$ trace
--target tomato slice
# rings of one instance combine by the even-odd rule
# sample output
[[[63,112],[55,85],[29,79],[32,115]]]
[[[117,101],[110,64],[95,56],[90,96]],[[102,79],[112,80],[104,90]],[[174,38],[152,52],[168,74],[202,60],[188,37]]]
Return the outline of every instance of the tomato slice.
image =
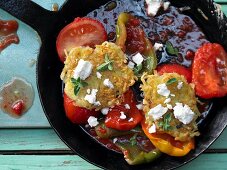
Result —
[[[94,47],[94,46],[102,43],[107,40],[107,34],[103,25],[97,20],[85,17],[81,18],[78,17],[71,23],[64,27],[58,35],[56,43],[57,51],[61,61],[64,62],[66,55],[65,57],[65,49],[68,53],[72,48],[79,46],[87,46]]]
[[[95,116],[96,118],[99,114],[100,113],[94,110],[88,110],[88,109],[76,106],[74,101],[71,99],[64,93],[64,104],[65,112],[67,117],[72,123],[79,124],[86,124],[88,119],[91,116]]]
[[[123,101],[121,105],[118,105],[113,108],[112,109],[107,115],[105,119],[105,124],[107,127],[119,130],[130,130],[140,123],[143,117],[141,112],[136,106],[136,102],[132,90],[128,90],[123,96]],[[126,118],[125,119],[121,119],[120,117],[122,111],[126,116]],[[125,106],[127,103],[130,107],[130,109],[127,109]]]
[[[193,63],[192,72],[192,80],[195,85],[195,90],[197,95],[201,97],[206,99],[216,97],[222,97],[226,95],[227,93],[227,54],[224,49],[220,44],[212,43],[206,43],[197,50]]]
[[[190,82],[191,84],[192,79],[192,75],[191,71],[187,68],[181,65],[177,64],[164,64],[157,67],[158,74],[159,73],[161,76],[164,73],[177,73],[184,76],[189,84]]]

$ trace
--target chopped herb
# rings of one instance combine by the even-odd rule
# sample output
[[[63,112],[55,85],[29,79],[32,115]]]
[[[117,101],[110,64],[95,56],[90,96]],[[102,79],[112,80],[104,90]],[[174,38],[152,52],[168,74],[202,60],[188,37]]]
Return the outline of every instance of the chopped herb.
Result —
[[[165,115],[163,119],[164,120],[158,123],[159,127],[163,128],[164,131],[167,131],[172,129],[172,126],[170,124],[172,117],[171,119],[171,114],[170,113],[166,115]]]
[[[112,67],[113,61],[109,59],[109,55],[107,54],[105,54],[105,62],[97,67],[97,71],[104,71],[108,70],[112,71],[113,69],[113,65]]]
[[[132,146],[136,145],[137,144],[137,140],[136,137],[137,139],[137,134],[135,134],[130,138],[130,142]]]
[[[176,78],[172,78],[168,80],[166,84],[167,85],[169,85],[178,81],[177,80]]]
[[[71,81],[74,85],[74,94],[77,95],[78,95],[80,88],[83,87],[87,86],[89,84],[86,82],[81,80],[80,77],[76,79],[72,78],[71,77]]]
[[[179,129],[184,126],[183,125],[181,122],[180,124],[176,125],[176,128]]]
[[[174,47],[173,46],[171,42],[167,41],[166,44],[166,49],[167,53],[171,54],[169,55],[174,55],[178,56],[179,51],[178,48]]]
[[[135,75],[139,75],[139,73],[142,69],[143,65],[142,67],[142,64],[137,65],[134,69],[134,73]]]

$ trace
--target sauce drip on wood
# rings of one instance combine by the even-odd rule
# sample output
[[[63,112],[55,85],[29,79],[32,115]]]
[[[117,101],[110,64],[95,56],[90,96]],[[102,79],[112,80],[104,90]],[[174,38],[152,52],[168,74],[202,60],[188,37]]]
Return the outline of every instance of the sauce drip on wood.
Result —
[[[13,78],[12,80],[4,85],[0,88],[0,107],[3,112],[7,113],[12,116],[16,117],[20,117],[24,114],[23,113],[27,112],[30,107],[32,106],[34,98],[34,92],[31,84],[29,83],[25,80],[21,78]]]
[[[19,42],[19,38],[17,34],[18,26],[18,22],[14,20],[4,21],[5,20],[0,20],[0,53],[3,50],[8,46],[13,43],[18,44]]]

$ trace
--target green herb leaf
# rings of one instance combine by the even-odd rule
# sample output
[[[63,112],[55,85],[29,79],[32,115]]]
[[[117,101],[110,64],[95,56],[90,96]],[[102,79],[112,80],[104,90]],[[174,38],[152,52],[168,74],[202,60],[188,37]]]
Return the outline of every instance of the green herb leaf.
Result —
[[[139,75],[139,73],[142,69],[143,68],[142,64],[137,65],[134,69],[135,70],[133,70],[135,75]]]
[[[137,139],[137,134],[135,134],[130,138],[130,142],[132,146],[136,145],[137,144],[137,140],[136,137]]]
[[[114,62],[109,59],[109,55],[107,54],[105,54],[105,59],[104,60],[106,61],[97,67],[97,71],[104,71],[108,70],[112,71],[113,69],[112,63]]]
[[[72,78],[71,77],[71,81],[74,85],[74,94],[77,95],[78,95],[79,91],[80,91],[81,87],[84,87],[88,85],[88,83],[84,81],[81,80],[80,77],[76,79]]]
[[[177,80],[176,78],[172,78],[168,80],[166,84],[167,85],[169,85],[178,81]]]
[[[171,113],[167,114],[166,114],[163,119],[163,121],[159,122],[158,125],[160,127],[165,131],[171,130],[172,129],[172,125],[171,127],[170,123],[172,119],[171,117]]]
[[[167,53],[171,54],[169,55],[174,55],[178,56],[179,51],[178,48],[173,47],[172,43],[168,41],[166,43],[166,49]]]

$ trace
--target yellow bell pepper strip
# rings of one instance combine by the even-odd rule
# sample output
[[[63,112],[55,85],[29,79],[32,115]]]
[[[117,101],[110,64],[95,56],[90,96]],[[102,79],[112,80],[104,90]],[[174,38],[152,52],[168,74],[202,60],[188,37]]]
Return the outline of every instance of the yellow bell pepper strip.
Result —
[[[127,13],[121,13],[118,17],[116,28],[116,34],[117,36],[116,41],[115,43],[119,46],[120,46],[123,51],[125,51],[125,44],[127,37],[126,25],[129,20],[129,19],[133,16]]]
[[[142,53],[142,54],[145,58],[144,62],[140,65],[134,68],[134,72],[137,77],[141,77],[144,72],[148,72],[148,73],[152,74],[157,65],[157,58],[155,52],[151,43],[147,37],[146,36],[144,38],[145,42],[144,49]],[[125,44],[127,40],[127,29],[126,27],[130,20],[132,19],[136,19],[135,17],[130,14],[126,13],[121,13],[118,17],[116,28],[116,34],[117,36],[116,41],[115,43],[119,46],[120,46],[122,50],[127,52],[126,46]],[[144,31],[140,28],[142,32]],[[145,35],[145,33],[143,34]]]
[[[187,155],[193,148],[194,150],[194,141],[193,139],[187,142],[176,141],[173,137],[167,134],[149,133],[148,129],[148,125],[144,122],[146,121],[144,119],[141,123],[143,131],[150,140],[154,146],[162,152],[167,154],[171,156],[175,156],[178,157]]]

